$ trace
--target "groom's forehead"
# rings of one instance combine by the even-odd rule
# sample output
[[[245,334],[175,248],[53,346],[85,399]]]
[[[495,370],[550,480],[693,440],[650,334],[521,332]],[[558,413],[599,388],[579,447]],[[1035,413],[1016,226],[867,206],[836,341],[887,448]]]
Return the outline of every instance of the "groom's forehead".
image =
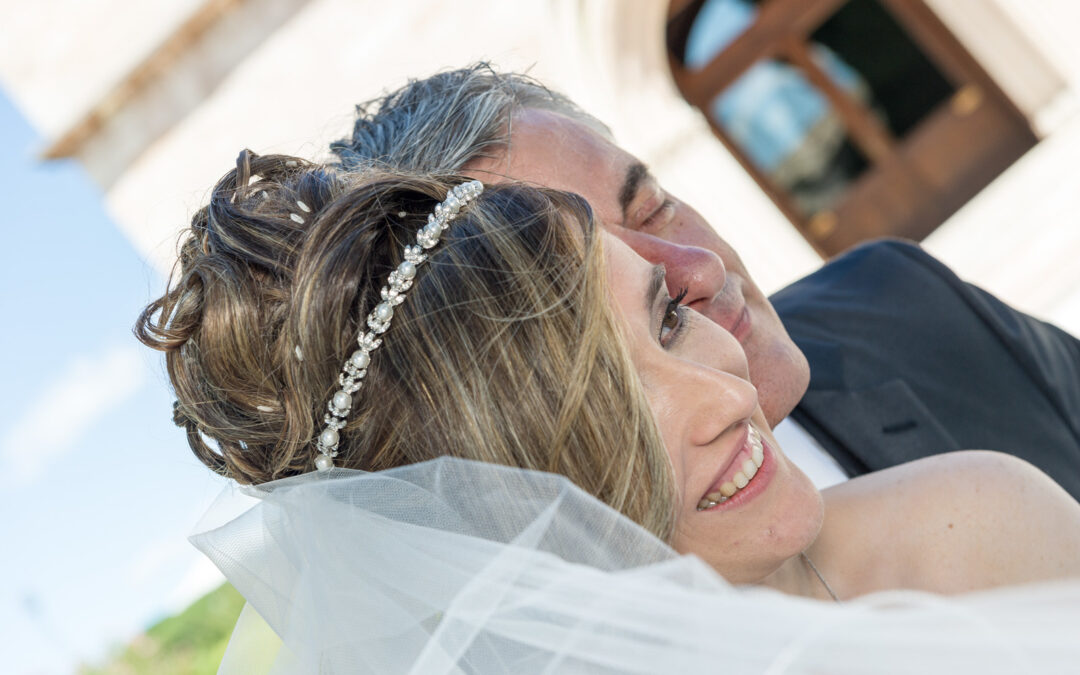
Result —
[[[465,173],[486,182],[523,181],[579,194],[585,197],[599,217],[607,224],[621,224],[624,207],[632,198],[637,186],[648,174],[641,162],[585,123],[551,111],[536,109],[523,109],[516,113],[510,123],[509,145],[499,153],[467,163]]]

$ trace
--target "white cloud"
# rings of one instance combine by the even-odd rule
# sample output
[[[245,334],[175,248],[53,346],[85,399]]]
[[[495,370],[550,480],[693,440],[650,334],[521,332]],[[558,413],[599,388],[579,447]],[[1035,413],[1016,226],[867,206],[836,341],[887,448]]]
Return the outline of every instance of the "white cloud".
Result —
[[[145,594],[157,594],[155,602],[170,612],[180,611],[198,598],[224,582],[224,577],[212,562],[190,544],[182,533],[177,533],[173,536],[163,537],[149,544],[131,559],[125,576],[133,589]],[[154,586],[163,579],[175,579],[165,596],[160,595],[161,589]]]
[[[176,565],[177,561],[188,562],[193,557],[194,549],[181,532],[176,535],[159,539],[149,544],[131,559],[127,576],[129,584],[137,589],[141,588],[146,582],[160,578],[165,570]]]
[[[62,375],[42,388],[36,398],[31,400],[21,416],[0,441],[0,457],[6,465],[8,475],[21,482],[29,482],[41,473],[47,466],[75,448],[76,444],[95,422],[135,393],[142,384],[146,374],[143,360],[136,345],[114,347],[99,355],[77,357],[71,360]]]
[[[199,598],[223,583],[226,579],[214,564],[202,554],[198,554],[198,558],[191,564],[166,601],[167,606],[174,607],[174,611],[180,611]]]

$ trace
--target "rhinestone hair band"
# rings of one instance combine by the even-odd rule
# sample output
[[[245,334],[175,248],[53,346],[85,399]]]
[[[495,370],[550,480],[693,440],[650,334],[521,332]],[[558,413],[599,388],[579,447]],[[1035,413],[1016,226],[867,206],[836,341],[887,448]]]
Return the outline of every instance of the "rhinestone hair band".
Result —
[[[346,419],[353,403],[353,394],[359,390],[370,363],[371,355],[382,343],[380,336],[389,328],[396,306],[404,301],[406,292],[410,289],[418,269],[427,259],[426,251],[437,245],[443,232],[448,229],[462,208],[481,194],[484,188],[480,181],[469,181],[452,188],[444,201],[436,205],[433,212],[428,215],[427,223],[418,230],[415,245],[405,246],[404,261],[390,274],[380,293],[382,300],[366,317],[367,331],[361,330],[357,340],[359,348],[346,360],[338,379],[341,389],[336,392],[328,403],[328,413],[324,416],[325,428],[319,435],[316,443],[319,453],[315,461],[317,470],[324,471],[333,468],[340,437],[339,432],[346,424]]]

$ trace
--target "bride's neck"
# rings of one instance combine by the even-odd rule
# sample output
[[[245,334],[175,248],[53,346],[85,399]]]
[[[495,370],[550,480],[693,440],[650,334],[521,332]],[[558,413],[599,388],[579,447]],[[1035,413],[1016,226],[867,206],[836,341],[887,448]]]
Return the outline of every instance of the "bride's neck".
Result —
[[[800,553],[788,559],[775,571],[762,580],[759,584],[788,594],[830,601],[833,599],[825,585]]]

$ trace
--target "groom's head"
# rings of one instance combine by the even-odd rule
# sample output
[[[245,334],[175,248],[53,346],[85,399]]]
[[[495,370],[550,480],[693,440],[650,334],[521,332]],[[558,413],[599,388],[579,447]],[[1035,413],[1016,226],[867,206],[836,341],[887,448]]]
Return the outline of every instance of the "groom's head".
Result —
[[[789,413],[805,391],[810,376],[806,360],[788,336],[768,300],[753,282],[736,253],[695,210],[664,191],[642,163],[613,143],[606,127],[567,99],[524,75],[496,73],[486,63],[412,82],[388,95],[359,107],[352,137],[331,145],[345,167],[354,170],[376,165],[421,172],[463,172],[487,182],[521,180],[584,195],[601,222],[649,261],[665,263],[669,288],[674,292],[687,288],[686,303],[735,334],[747,353],[752,381],[757,387],[765,414],[773,426]]]

